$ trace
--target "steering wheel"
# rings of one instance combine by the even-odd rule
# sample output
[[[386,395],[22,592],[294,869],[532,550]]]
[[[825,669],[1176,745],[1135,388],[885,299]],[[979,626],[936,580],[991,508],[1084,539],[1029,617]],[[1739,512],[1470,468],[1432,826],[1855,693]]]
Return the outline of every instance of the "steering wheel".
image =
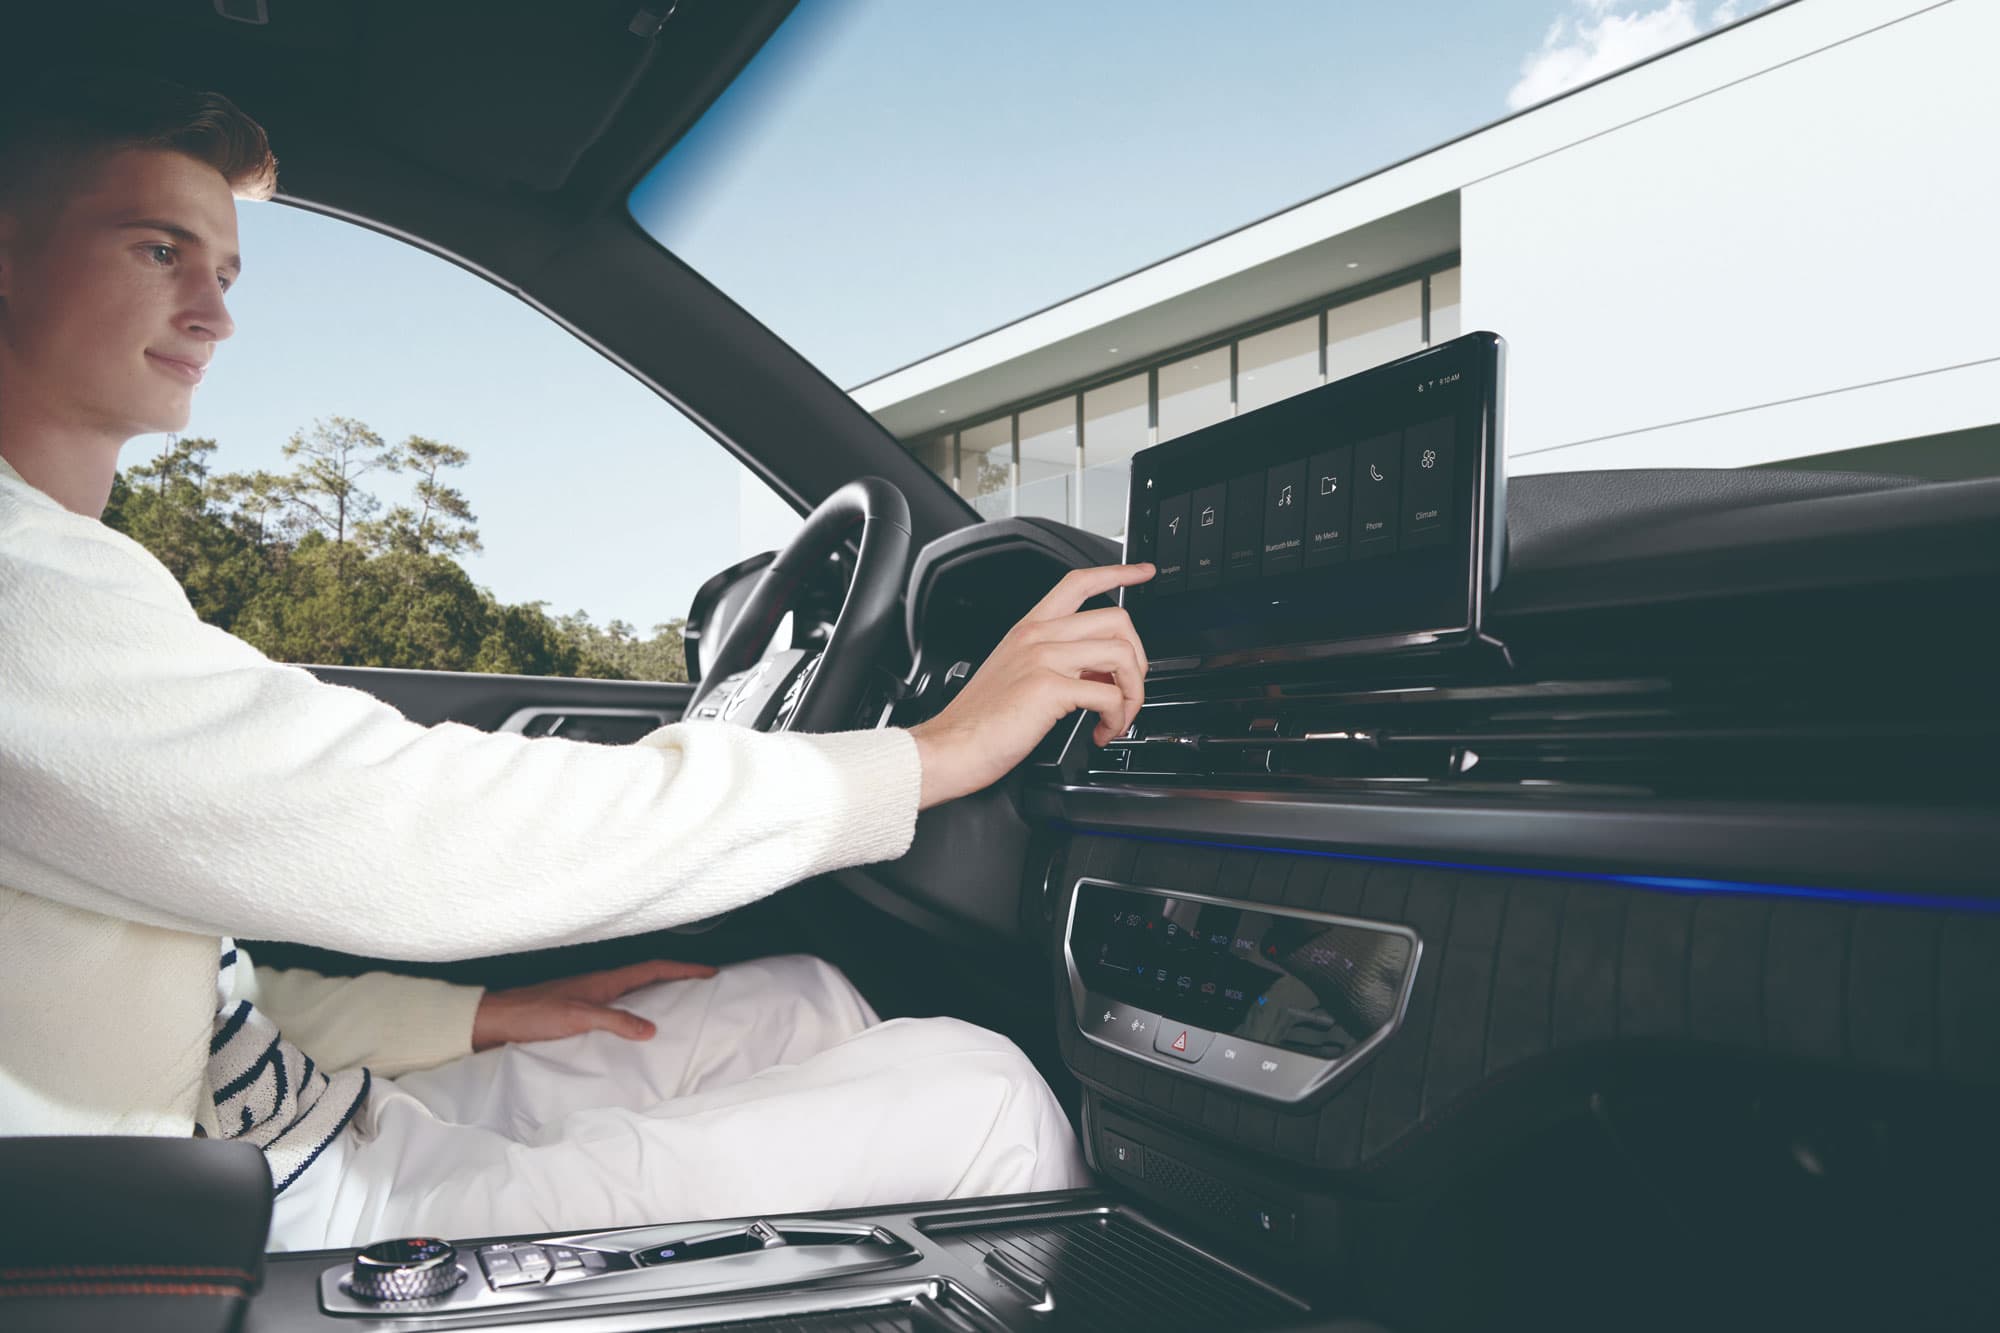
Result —
[[[909,508],[903,493],[888,480],[870,476],[846,484],[822,501],[766,570],[722,639],[713,665],[695,691],[683,716],[688,720],[713,719],[762,730],[833,731],[852,727],[878,656],[900,621],[895,612],[906,580],[911,544]],[[861,535],[853,577],[829,638],[818,655],[792,647],[767,655],[764,650],[807,579],[858,529]]]

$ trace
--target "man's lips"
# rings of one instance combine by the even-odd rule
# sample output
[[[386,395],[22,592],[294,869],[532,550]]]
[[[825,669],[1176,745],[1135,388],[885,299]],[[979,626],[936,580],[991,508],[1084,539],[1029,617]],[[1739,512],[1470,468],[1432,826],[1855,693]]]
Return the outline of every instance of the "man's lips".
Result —
[[[199,384],[205,373],[205,364],[179,359],[148,351],[146,355],[169,373],[176,375],[190,384]]]

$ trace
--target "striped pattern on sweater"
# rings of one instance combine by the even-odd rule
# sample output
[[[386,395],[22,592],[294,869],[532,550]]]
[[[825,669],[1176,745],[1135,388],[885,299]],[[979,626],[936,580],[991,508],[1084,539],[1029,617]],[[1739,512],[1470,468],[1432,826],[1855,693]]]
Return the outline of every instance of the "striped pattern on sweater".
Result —
[[[297,1047],[284,1039],[274,1023],[246,1000],[235,1000],[239,954],[232,939],[221,939],[217,1014],[209,1051],[208,1074],[221,1135],[257,1144],[265,1153],[277,1191],[282,1194],[348,1124],[368,1096],[372,1077],[366,1068],[346,1069],[330,1075]]]

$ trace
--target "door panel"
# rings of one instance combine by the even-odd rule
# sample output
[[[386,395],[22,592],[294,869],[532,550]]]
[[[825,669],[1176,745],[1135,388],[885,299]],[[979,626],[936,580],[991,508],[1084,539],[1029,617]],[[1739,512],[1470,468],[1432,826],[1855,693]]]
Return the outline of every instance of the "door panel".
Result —
[[[360,689],[399,709],[413,721],[429,726],[450,720],[487,731],[513,730],[532,735],[557,735],[573,739],[623,743],[680,717],[694,688],[686,683],[620,681],[351,667],[315,666],[306,668],[325,682]]]

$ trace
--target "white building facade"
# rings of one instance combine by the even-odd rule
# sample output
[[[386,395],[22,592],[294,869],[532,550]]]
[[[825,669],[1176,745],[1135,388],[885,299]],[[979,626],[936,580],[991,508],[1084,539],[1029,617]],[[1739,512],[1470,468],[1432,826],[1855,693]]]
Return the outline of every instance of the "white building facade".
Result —
[[[1115,537],[1122,530],[1126,463],[1136,450],[1476,328],[1509,341],[1505,430],[1511,474],[1628,467],[1828,466],[1959,476],[2000,472],[2000,80],[2000,0],[1797,0],[858,387],[854,397],[985,515],[1042,515]]]

